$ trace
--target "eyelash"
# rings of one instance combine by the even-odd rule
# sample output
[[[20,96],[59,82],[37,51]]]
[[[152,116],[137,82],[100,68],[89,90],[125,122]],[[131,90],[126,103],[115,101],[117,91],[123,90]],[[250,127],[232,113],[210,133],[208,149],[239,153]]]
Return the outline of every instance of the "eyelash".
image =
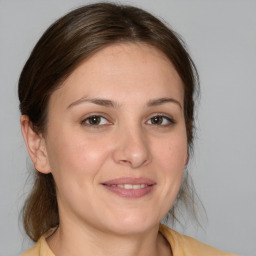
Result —
[[[176,124],[176,121],[172,118],[163,114],[157,114],[153,116],[146,122],[146,124],[149,120],[150,121],[152,122],[154,118],[158,118],[161,119],[162,122],[167,122],[167,124],[150,124],[152,125],[162,127],[160,126],[164,127],[168,127],[172,125]]]
[[[111,123],[108,119],[100,115],[96,115],[96,114],[87,117],[81,121],[81,125],[82,125],[94,128],[101,128],[101,126],[103,126],[110,125]],[[163,114],[159,113],[160,114],[156,114],[150,118],[146,121],[146,125],[150,120],[152,122],[154,118],[159,118],[162,122],[161,124],[150,124],[151,125],[159,127],[168,127],[173,125],[176,124],[176,121],[172,118]],[[99,123],[95,123],[95,124],[90,123],[90,119],[92,121],[93,118],[99,118],[101,119]],[[102,124],[99,124],[101,121],[102,123],[102,119],[106,120],[104,122],[106,123]],[[162,124],[164,122],[167,122],[167,124]],[[156,119],[155,121],[157,121]]]
[[[100,128],[100,126],[103,126],[111,124],[112,123],[108,121],[108,119],[100,115],[93,115],[89,116],[82,120],[81,123],[82,125],[95,128]],[[102,124],[101,125],[97,123],[95,124],[90,123],[90,119],[92,121],[93,118],[100,118],[102,122],[102,119],[106,120],[106,123]]]

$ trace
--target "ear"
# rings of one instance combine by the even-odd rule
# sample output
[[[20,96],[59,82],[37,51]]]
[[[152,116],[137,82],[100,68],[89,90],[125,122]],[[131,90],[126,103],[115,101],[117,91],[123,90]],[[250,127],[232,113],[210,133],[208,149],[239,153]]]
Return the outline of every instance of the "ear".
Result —
[[[42,135],[37,133],[33,130],[32,125],[30,121],[28,116],[24,115],[22,115],[20,119],[22,134],[25,141],[28,152],[36,170],[40,172],[45,174],[50,173],[50,169],[48,160],[46,147],[45,142],[45,140]]]

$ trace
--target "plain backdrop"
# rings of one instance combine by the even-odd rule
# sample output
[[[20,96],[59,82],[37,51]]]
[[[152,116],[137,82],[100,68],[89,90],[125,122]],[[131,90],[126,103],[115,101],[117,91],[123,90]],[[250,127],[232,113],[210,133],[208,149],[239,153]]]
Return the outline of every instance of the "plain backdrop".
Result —
[[[227,0],[217,1],[175,0],[157,1],[135,0],[133,1],[118,1],[122,3],[133,4],[149,11],[168,22],[174,30],[178,32],[186,42],[189,50],[198,68],[201,80],[201,99],[198,110],[198,127],[195,154],[191,164],[190,172],[193,177],[199,195],[206,209],[209,222],[203,221],[204,229],[196,228],[189,226],[184,230],[177,228],[185,233],[223,250],[247,256],[256,254],[256,131],[256,1],[243,1]],[[29,161],[20,131],[17,92],[17,83],[20,72],[33,47],[46,28],[59,17],[71,10],[89,2],[78,0],[0,0],[0,116],[1,132],[0,157],[1,161],[0,188],[0,256],[11,256],[18,255],[30,246],[31,244],[24,234],[19,217],[19,213],[30,185],[27,168]]]

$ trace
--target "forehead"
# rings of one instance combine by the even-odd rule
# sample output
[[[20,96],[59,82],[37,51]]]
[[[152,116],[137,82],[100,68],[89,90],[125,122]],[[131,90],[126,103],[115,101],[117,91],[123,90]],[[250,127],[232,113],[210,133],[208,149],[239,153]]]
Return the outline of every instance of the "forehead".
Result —
[[[143,100],[142,98],[152,98],[155,93],[155,97],[163,97],[167,92],[182,102],[183,96],[183,85],[181,80],[173,65],[167,57],[161,51],[154,47],[143,43],[119,43],[105,47],[82,62],[63,83],[59,90],[53,93],[52,98],[57,99],[61,97],[63,101],[71,101],[83,96],[94,96],[112,98],[117,98],[124,103],[128,95],[134,99]]]

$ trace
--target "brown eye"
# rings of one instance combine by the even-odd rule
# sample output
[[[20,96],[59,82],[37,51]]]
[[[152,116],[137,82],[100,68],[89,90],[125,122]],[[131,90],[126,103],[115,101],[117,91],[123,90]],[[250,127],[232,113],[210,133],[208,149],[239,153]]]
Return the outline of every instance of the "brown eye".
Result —
[[[89,124],[94,125],[98,125],[100,123],[101,119],[101,117],[97,116],[94,116],[90,117],[87,119]]]
[[[146,123],[151,125],[167,127],[168,126],[175,124],[175,122],[172,118],[165,116],[161,115],[157,115],[152,117],[151,117]]]
[[[152,124],[161,125],[163,121],[163,117],[161,116],[156,116],[152,118],[151,117],[151,122]]]
[[[80,123],[88,126],[99,126],[109,124],[108,120],[105,118],[101,116],[95,115],[91,115],[93,116],[89,116]]]

